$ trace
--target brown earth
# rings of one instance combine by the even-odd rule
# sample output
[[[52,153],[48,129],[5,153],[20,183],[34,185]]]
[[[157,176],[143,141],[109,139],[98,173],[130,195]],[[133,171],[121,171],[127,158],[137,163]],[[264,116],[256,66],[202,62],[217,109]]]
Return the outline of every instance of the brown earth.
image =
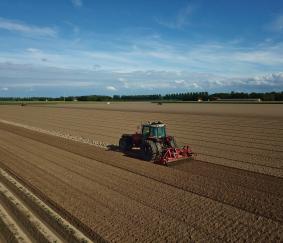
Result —
[[[276,176],[283,177],[283,118],[282,105],[278,104],[166,104],[160,106],[149,103],[113,103],[109,105],[100,103],[44,106],[0,106],[0,119],[11,121],[44,129],[112,144],[117,144],[121,133],[133,133],[141,121],[154,120],[161,120],[166,122],[170,134],[174,135],[180,145],[190,144],[194,152],[198,154],[198,159],[207,162]]]
[[[101,236],[104,240],[124,242],[129,241],[178,241],[182,242],[194,241],[219,242],[228,241],[279,242],[283,240],[283,178],[263,174],[241,169],[230,162],[229,166],[224,166],[222,162],[213,164],[209,161],[191,160],[174,164],[169,168],[152,164],[126,156],[118,152],[104,150],[100,148],[18,127],[0,123],[0,166],[16,176],[37,194],[63,215],[77,224],[91,237]],[[79,128],[78,117],[67,116],[77,112],[82,114],[89,110],[29,107],[26,111],[16,114],[17,108],[6,109],[5,113],[1,113],[0,118],[8,120],[8,115],[11,120],[54,129],[52,122],[48,120],[44,123],[43,115],[49,111],[54,117],[55,127],[60,124],[61,128],[72,132]],[[96,111],[95,115],[85,118],[81,117],[83,124],[87,124],[84,119],[89,121],[87,129],[82,124],[80,132],[94,129],[93,136],[104,132],[110,138],[116,134],[111,124],[118,130],[116,123],[122,126],[123,112],[115,113],[115,121],[110,119],[109,111]],[[271,159],[268,163],[262,159],[262,167],[270,169],[270,165],[273,161],[273,154],[269,153]],[[61,113],[66,116],[66,128],[64,128],[64,120],[59,120]],[[260,135],[260,130],[251,132],[252,128],[245,131]],[[251,168],[257,166],[258,162],[250,161]],[[274,173],[280,173],[281,168],[275,168]],[[181,128],[182,120],[179,126],[175,126],[175,131]],[[31,116],[28,121],[26,112],[30,112]],[[275,131],[272,139],[277,139]],[[221,146],[224,153],[227,147]],[[279,151],[275,156],[280,157]],[[229,150],[226,156],[230,156]]]
[[[35,195],[17,180],[18,176],[8,169],[9,173],[6,172],[0,167],[0,242],[8,242],[6,243],[15,242],[40,242],[44,243],[53,242],[71,243],[84,242],[92,242],[89,238],[63,218]],[[93,237],[96,241],[100,241],[101,237]]]
[[[165,104],[161,105],[142,103],[112,103],[108,105],[99,103],[49,106],[0,106],[0,119],[74,136],[116,145],[121,134],[135,131],[140,121],[161,120],[167,123],[169,132],[175,136],[180,144],[189,143],[198,155],[196,160],[175,163],[169,168],[149,164],[113,151],[107,151],[91,146],[5,124],[0,124],[0,165],[18,178],[65,217],[95,240],[102,238],[109,241],[198,241],[282,241],[283,203],[282,193],[283,189],[283,130],[282,126],[283,116],[281,105],[205,104]]]
[[[54,105],[48,107],[68,108],[72,109],[76,108],[81,109],[89,109],[102,110],[115,111],[138,112],[144,112],[178,114],[202,115],[233,116],[262,117],[266,118],[268,117],[275,118],[279,117],[283,118],[282,109],[282,103],[276,104],[272,104],[264,103],[260,104],[256,103],[254,104],[224,103],[220,104],[210,103],[163,103],[161,107],[155,103],[145,102],[113,102],[109,105],[103,102],[81,102],[75,103],[62,103]],[[43,107],[47,107],[46,103]],[[42,106],[41,104],[36,106]]]

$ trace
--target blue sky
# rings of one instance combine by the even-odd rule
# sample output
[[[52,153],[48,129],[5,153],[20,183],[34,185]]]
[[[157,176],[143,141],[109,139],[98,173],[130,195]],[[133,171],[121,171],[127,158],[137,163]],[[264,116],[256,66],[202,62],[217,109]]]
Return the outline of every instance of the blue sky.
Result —
[[[283,1],[279,0],[238,1],[226,0],[211,1],[207,0],[184,1],[160,0],[99,0],[48,0],[0,0],[0,96],[48,96],[98,94],[144,94],[200,91],[217,92],[243,91],[247,92],[258,91],[283,91]]]

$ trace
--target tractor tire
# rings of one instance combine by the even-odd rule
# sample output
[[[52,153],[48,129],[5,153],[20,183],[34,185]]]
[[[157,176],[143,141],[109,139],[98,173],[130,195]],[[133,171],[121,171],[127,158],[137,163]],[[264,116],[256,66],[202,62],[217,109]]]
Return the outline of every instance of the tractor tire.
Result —
[[[121,137],[119,141],[119,149],[123,152],[127,152],[131,150],[132,148],[132,143],[130,137]]]
[[[155,159],[157,161],[161,159],[163,150],[162,145],[159,143],[155,143],[157,149],[157,153]]]
[[[170,141],[170,147],[174,148],[178,148],[178,146],[174,137],[172,137]]]
[[[148,141],[146,141],[143,146],[143,156],[146,161],[149,161],[154,162],[156,159],[156,157],[158,153],[156,143],[150,140]]]

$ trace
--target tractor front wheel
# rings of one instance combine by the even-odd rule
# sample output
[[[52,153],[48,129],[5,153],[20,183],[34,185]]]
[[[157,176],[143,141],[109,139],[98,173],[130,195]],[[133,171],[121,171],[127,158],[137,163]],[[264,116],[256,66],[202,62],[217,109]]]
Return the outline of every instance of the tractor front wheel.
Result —
[[[132,144],[130,138],[125,137],[121,137],[119,141],[119,149],[124,152],[130,151],[132,147]]]

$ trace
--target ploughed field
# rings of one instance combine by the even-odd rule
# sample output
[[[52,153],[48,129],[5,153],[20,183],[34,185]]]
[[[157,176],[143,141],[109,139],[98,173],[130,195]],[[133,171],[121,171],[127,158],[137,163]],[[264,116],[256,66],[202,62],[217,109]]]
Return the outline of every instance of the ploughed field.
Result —
[[[94,241],[116,241],[120,242],[133,241],[220,241],[267,241],[278,242],[283,240],[283,122],[280,105],[186,104],[167,104],[159,105],[147,103],[116,103],[110,104],[86,104],[39,106],[0,106],[0,167],[30,190],[81,232]],[[159,166],[127,156],[119,152],[87,144],[117,144],[121,134],[135,132],[137,125],[146,120],[160,120],[166,123],[169,133],[175,136],[179,144],[189,143],[197,155],[195,160],[182,161],[167,167]],[[65,236],[52,229],[54,225],[45,223],[56,236],[63,241]],[[63,138],[69,136],[72,140]]]
[[[264,105],[256,104],[252,105],[238,104],[166,104],[160,105],[148,103],[111,103],[110,105],[104,104],[85,104],[69,105],[31,106],[22,107],[18,106],[0,106],[0,118],[5,120],[53,131],[109,144],[117,144],[122,133],[132,133],[136,131],[139,124],[143,121],[160,120],[166,123],[169,134],[174,135],[179,145],[190,144],[199,160],[267,174],[276,176],[283,177],[283,105]]]

